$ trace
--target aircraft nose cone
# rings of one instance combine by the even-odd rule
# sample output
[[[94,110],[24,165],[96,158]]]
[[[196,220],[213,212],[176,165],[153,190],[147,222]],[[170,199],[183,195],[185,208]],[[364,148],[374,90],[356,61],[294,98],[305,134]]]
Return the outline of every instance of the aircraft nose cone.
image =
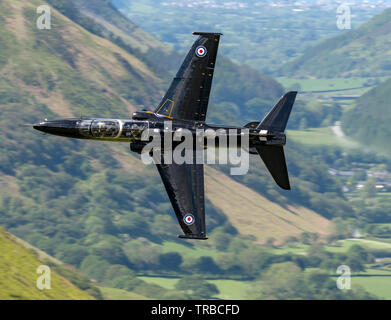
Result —
[[[38,123],[33,124],[33,129],[49,134],[57,135],[61,136],[78,138],[80,137],[79,126],[79,119],[60,119],[46,120]]]
[[[33,124],[33,128],[36,130],[43,132],[47,132],[46,131],[48,127],[46,123],[47,122],[41,122]]]

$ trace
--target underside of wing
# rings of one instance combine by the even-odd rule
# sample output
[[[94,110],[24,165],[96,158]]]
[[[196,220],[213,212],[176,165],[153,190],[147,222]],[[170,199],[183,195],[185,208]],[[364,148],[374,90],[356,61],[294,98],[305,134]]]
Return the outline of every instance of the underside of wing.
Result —
[[[195,32],[194,35],[200,35],[194,43],[187,55],[164,97],[155,111],[156,114],[176,119],[200,121],[205,121],[209,99],[220,37],[221,33],[211,33]]]
[[[184,233],[180,238],[197,239],[206,239],[205,218],[204,183],[204,171],[203,164],[166,164],[156,164],[168,195],[179,223]]]

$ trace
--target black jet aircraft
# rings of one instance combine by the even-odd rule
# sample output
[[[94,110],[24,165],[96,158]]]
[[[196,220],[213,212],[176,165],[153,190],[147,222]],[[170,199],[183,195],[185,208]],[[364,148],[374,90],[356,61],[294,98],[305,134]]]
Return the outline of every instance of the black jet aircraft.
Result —
[[[242,127],[213,125],[205,123],[209,98],[221,33],[193,32],[199,36],[191,48],[166,93],[155,111],[142,111],[134,112],[131,119],[73,118],[66,118],[47,120],[34,124],[33,128],[42,132],[60,136],[82,139],[88,139],[116,141],[124,141],[130,143],[130,150],[140,154],[148,141],[142,141],[141,134],[145,129],[160,130],[164,131],[164,123],[170,121],[173,130],[185,128],[195,134],[197,129],[210,129],[214,130],[223,129],[234,129],[237,137],[241,136],[243,130],[249,131],[249,153],[254,154],[259,154],[275,181],[281,188],[289,190],[290,186],[283,148],[286,143],[285,129],[297,92],[287,92],[261,122],[252,122]],[[163,158],[161,163],[156,165],[180,225],[185,234],[177,237],[189,239],[206,239],[205,215],[204,178],[204,168],[202,163],[166,164]]]

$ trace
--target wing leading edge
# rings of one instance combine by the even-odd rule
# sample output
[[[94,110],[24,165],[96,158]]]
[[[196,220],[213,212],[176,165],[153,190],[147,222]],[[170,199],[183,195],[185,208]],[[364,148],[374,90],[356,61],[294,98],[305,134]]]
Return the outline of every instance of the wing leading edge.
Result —
[[[193,165],[184,163],[179,165],[174,163],[170,164],[156,164],[158,170],[180,225],[185,235],[179,235],[180,238],[199,239],[206,240],[205,215],[204,186],[204,171],[203,164],[195,164],[195,160]]]
[[[193,35],[200,35],[194,43],[187,55],[164,97],[155,111],[156,114],[177,119],[200,121],[205,121],[208,105],[217,54],[221,33],[210,33],[194,32]]]

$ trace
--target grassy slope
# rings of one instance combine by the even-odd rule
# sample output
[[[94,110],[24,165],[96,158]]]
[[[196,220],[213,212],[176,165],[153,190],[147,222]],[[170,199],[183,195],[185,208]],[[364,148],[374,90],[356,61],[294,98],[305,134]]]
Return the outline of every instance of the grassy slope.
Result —
[[[391,75],[391,63],[389,59],[391,52],[391,9],[387,9],[382,13],[374,17],[368,22],[356,29],[345,33],[340,36],[334,37],[323,42],[309,50],[305,54],[282,67],[281,72],[285,76],[294,75],[295,77],[302,76],[325,78],[347,77],[358,76],[366,77],[371,76],[387,76]]]
[[[247,187],[233,180],[227,176],[211,168],[207,168],[206,173],[206,195],[212,204],[222,210],[241,234],[254,236],[257,241],[263,242],[270,237],[272,237],[280,241],[290,236],[297,236],[304,232],[316,232],[323,235],[327,233],[328,220],[320,216],[311,210],[301,207],[293,207],[284,208],[270,201],[263,196]]]
[[[1,16],[3,23],[3,41],[15,35],[17,48],[7,41],[5,47],[15,54],[11,55],[4,52],[4,64],[1,64],[3,77],[8,76],[13,82],[33,95],[38,101],[47,105],[53,113],[62,116],[67,116],[94,111],[101,116],[112,114],[124,115],[135,110],[135,105],[154,103],[159,95],[156,85],[159,81],[143,62],[108,41],[90,34],[53,9],[52,30],[38,30],[35,26],[35,10],[38,2],[5,1],[2,5]],[[131,87],[141,91],[137,97],[127,95]],[[90,101],[86,101],[82,98],[88,90]],[[143,89],[149,94],[141,95]],[[149,97],[153,100],[141,101]],[[14,28],[16,22],[18,27]],[[136,78],[140,84],[136,83]],[[6,11],[7,6],[10,10]]]
[[[19,243],[15,238],[0,227],[0,300],[17,299],[52,300],[52,299],[63,300],[89,300],[93,298],[73,285],[67,280],[56,273],[51,271],[51,290],[38,290],[36,286],[36,282],[39,275],[36,272],[37,268],[44,263],[37,258],[33,253]]]

